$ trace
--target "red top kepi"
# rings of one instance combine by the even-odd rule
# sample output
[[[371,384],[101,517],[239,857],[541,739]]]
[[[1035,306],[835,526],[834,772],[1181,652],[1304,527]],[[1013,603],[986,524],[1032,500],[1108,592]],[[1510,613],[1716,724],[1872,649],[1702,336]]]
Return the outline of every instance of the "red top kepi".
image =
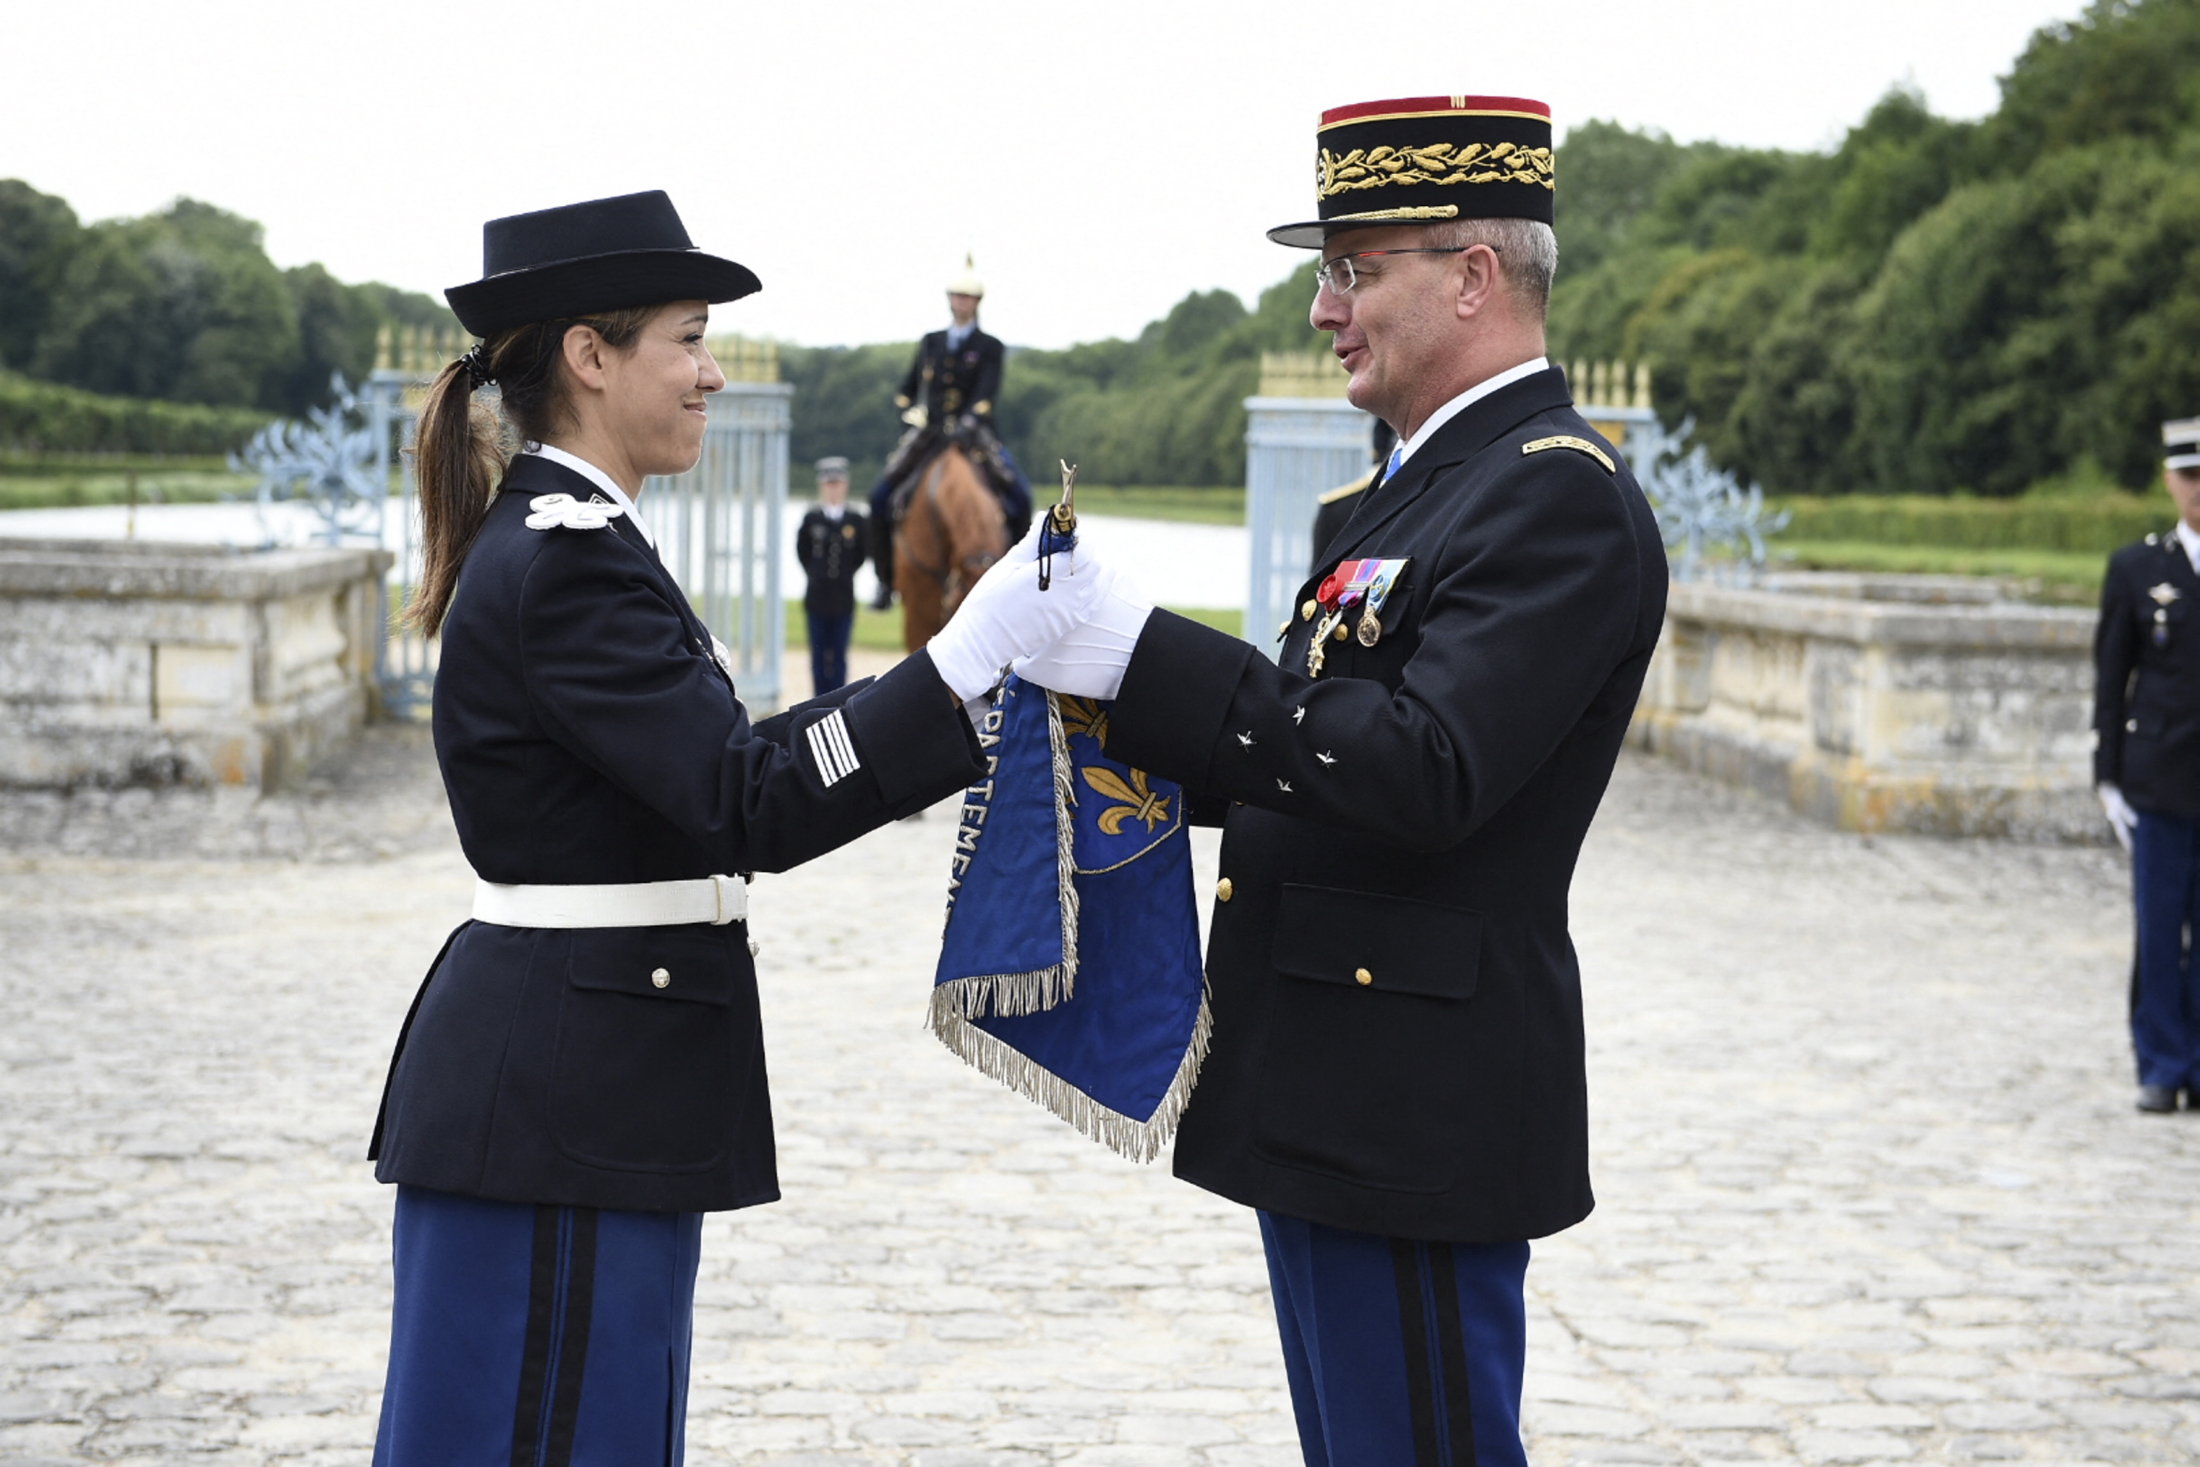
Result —
[[[1554,187],[1552,128],[1548,105],[1525,98],[1493,96],[1436,96],[1361,103],[1324,111],[1317,136],[1318,219],[1271,228],[1267,236],[1280,244],[1318,249],[1327,233],[1344,228],[1480,217],[1510,217],[1552,222]]]

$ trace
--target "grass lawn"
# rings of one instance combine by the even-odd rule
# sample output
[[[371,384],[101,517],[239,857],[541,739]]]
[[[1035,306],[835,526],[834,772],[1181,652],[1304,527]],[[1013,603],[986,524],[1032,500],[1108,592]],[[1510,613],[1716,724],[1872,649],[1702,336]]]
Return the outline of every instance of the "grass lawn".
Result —
[[[1077,509],[1099,515],[1239,526],[1245,522],[1245,492],[1242,486],[1198,487],[1135,486],[1116,488],[1080,485],[1076,492]],[[1035,480],[1033,486],[1035,505],[1049,508],[1060,496],[1057,482]]]
[[[136,477],[136,497],[140,504],[214,502],[226,497],[249,498],[258,482],[254,475],[230,473],[220,460],[193,460],[180,463],[151,461],[138,465],[121,462],[0,464],[0,510],[127,504],[131,498],[131,475]]]
[[[902,651],[901,611],[898,606],[886,612],[873,611],[867,606],[859,606],[851,639],[852,646],[875,650]],[[1187,617],[1236,636],[1241,634],[1242,613],[1235,609],[1193,608],[1169,608]],[[787,602],[787,646],[793,649],[807,649],[807,628],[801,602],[797,599]]]
[[[2038,599],[2064,604],[2096,604],[2107,556],[2092,552],[2020,549],[1979,549],[1916,545],[1896,545],[1859,541],[1805,541],[1780,538],[1770,548],[1777,564],[1803,569],[1850,570],[1871,572],[1970,575],[2028,582]]]

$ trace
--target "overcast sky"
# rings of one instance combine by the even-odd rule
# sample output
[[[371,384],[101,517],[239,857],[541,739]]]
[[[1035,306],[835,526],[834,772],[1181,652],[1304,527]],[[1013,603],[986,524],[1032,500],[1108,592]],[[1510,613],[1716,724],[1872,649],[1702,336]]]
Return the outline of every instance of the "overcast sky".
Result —
[[[145,213],[187,194],[260,221],[273,259],[432,292],[479,275],[481,221],[493,216],[643,188],[669,189],[698,244],[755,268],[764,293],[721,310],[713,326],[815,345],[910,338],[943,321],[942,285],[970,249],[988,286],[986,326],[1014,343],[1048,347],[1133,332],[1191,290],[1225,286],[1251,301],[1300,257],[1264,241],[1263,228],[1312,214],[1313,126],[1325,106],[1454,91],[1532,96],[1551,103],[1558,128],[1599,117],[1685,139],[1792,148],[1829,147],[1893,84],[1914,84],[1939,114],[1975,118],[1997,105],[1998,83],[2037,26],[2079,14],[2082,0],[1860,0],[1808,5],[1766,0],[1549,0],[1543,4],[1405,1],[1176,0],[1066,6],[981,0],[659,5],[640,0],[340,4],[13,0],[0,27],[0,172],[67,199],[86,220]]]

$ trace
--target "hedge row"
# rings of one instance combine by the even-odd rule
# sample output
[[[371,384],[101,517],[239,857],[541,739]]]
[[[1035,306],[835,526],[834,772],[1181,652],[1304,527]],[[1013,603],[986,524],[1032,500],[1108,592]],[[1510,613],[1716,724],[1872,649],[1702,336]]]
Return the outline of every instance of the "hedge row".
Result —
[[[1975,549],[2029,549],[2104,553],[2173,525],[2176,512],[2165,496],[2114,495],[2085,498],[1952,499],[1939,497],[1854,495],[1779,500],[1793,518],[1777,539],[1809,542],[1836,541]]]
[[[182,404],[149,399],[106,396],[0,372],[0,448],[24,454],[116,453],[121,454],[220,455],[242,446],[270,416],[257,410]]]

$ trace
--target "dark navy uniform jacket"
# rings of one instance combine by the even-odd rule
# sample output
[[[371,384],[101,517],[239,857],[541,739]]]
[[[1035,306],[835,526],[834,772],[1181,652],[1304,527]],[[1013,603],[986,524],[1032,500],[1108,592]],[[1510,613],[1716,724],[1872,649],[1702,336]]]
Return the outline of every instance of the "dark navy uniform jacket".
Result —
[[[2117,784],[2135,810],[2200,819],[2200,581],[2177,535],[2166,532],[2114,552],[2105,574],[2095,643],[2094,780]]]
[[[968,411],[982,417],[991,417],[1000,391],[1004,353],[1001,341],[974,326],[958,348],[950,349],[945,328],[925,335],[899,390],[897,405],[922,401],[932,424],[941,425],[947,418]]]
[[[804,603],[806,611],[824,615],[847,615],[854,610],[854,576],[865,559],[869,543],[865,515],[847,508],[836,522],[821,506],[810,509],[798,526],[796,546],[798,560],[807,575]]]
[[[464,564],[441,636],[433,715],[435,743],[459,838],[478,876],[510,884],[630,883],[785,870],[966,787],[983,769],[969,723],[921,652],[890,671],[753,725],[710,650],[709,634],[641,534],[623,517],[597,530],[526,527],[532,496],[601,497],[585,477],[531,454],[516,460]],[[379,1179],[497,1200],[690,1212],[746,1206],[778,1196],[755,973],[744,924],[539,931],[468,922],[454,932],[413,1004],[391,1071],[374,1149]]]
[[[1208,953],[1214,1040],[1175,1145],[1176,1174],[1241,1203],[1329,1225],[1398,1237],[1485,1242],[1542,1237],[1590,1212],[1580,975],[1568,931],[1568,891],[1579,848],[1606,787],[1662,623],[1668,576],[1660,535],[1635,479],[1573,408],[1562,373],[1552,368],[1506,386],[1460,412],[1360,503],[1326,559],[1405,558],[1410,562],[1383,612],[1377,645],[1331,641],[1321,676],[1307,676],[1307,652],[1319,620],[1295,615],[1276,665],[1241,642],[1161,611],[1147,623],[1113,706],[1107,752],[1224,803],[1225,831]],[[1613,457],[1614,469],[1573,448],[1522,449],[1554,435],[1575,435]]]

